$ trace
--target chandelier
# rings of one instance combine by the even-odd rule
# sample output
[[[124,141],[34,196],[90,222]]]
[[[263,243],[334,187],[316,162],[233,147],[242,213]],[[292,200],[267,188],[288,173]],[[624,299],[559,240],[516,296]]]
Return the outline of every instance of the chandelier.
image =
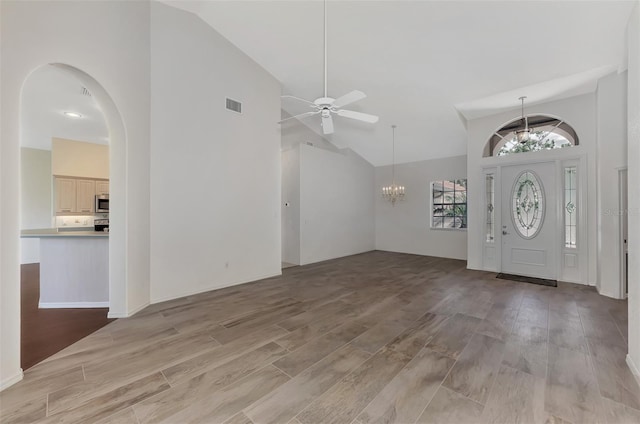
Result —
[[[520,143],[524,143],[530,140],[531,131],[528,125],[528,119],[524,113],[524,99],[526,99],[526,96],[523,96],[518,99],[521,100],[522,108],[522,120],[524,121],[525,127],[521,129],[515,131],[517,140]]]
[[[392,125],[393,148],[392,165],[392,181],[391,185],[382,188],[382,194],[383,198],[391,202],[393,207],[398,200],[403,200],[405,195],[405,187],[403,186],[396,185],[395,180],[395,133],[396,125]]]

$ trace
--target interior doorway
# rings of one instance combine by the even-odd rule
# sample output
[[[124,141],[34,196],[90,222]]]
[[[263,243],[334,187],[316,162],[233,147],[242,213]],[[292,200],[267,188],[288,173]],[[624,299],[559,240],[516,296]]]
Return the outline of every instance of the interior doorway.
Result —
[[[110,322],[107,316],[109,309],[108,255],[99,263],[105,263],[98,279],[84,277],[71,264],[94,263],[84,249],[80,256],[71,252],[70,241],[82,243],[81,250],[88,244],[81,242],[80,233],[91,233],[95,231],[94,219],[104,219],[106,215],[95,210],[95,195],[108,193],[109,181],[109,131],[106,119],[88,87],[68,68],[52,65],[45,65],[30,73],[22,87],[20,111],[20,229],[24,230],[20,242],[21,292],[21,368],[25,370]],[[53,271],[62,273],[61,282],[79,281],[78,292],[49,284],[42,287],[43,280],[52,280]],[[100,297],[87,291],[99,280],[104,287],[99,287]],[[81,302],[73,296],[79,293],[88,294],[94,302]],[[43,255],[44,245],[52,246],[56,242],[58,247],[50,247],[48,251],[56,253],[56,257]],[[108,236],[102,233],[102,250],[108,252]]]
[[[621,270],[621,292],[625,299],[628,295],[628,188],[627,169],[621,169],[619,172],[619,212],[620,218],[619,222],[620,228],[620,255],[621,262],[620,266]]]
[[[501,168],[501,219],[502,245],[501,272],[511,274],[553,280],[557,280],[557,225],[558,219],[556,211],[557,200],[556,187],[556,162],[545,162],[520,165],[505,166]]]

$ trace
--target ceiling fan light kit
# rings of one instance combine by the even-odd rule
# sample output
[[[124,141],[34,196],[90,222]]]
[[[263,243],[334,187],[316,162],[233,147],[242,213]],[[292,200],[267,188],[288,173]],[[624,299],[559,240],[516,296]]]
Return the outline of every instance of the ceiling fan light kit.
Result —
[[[382,188],[382,197],[387,200],[391,202],[392,206],[395,206],[395,203],[400,200],[404,200],[405,194],[405,187],[395,183],[395,131],[396,125],[392,125],[393,154],[392,159],[392,181],[391,185]]]
[[[323,134],[328,135],[334,132],[333,118],[332,114],[369,123],[375,123],[380,119],[376,116],[360,112],[342,109],[342,107],[356,102],[367,97],[362,91],[355,90],[335,99],[328,96],[327,83],[327,25],[326,0],[323,2],[324,12],[324,96],[316,99],[312,102],[301,98],[289,95],[282,96],[282,98],[288,98],[303,102],[308,104],[312,111],[299,114],[289,117],[278,122],[281,123],[293,119],[301,119],[320,114]]]

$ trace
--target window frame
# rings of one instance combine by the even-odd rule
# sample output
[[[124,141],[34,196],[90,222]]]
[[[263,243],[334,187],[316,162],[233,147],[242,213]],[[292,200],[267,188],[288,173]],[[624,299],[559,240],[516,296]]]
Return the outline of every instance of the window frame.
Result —
[[[485,182],[484,187],[485,191],[484,192],[484,228],[485,232],[484,239],[486,244],[494,245],[496,241],[496,184],[496,171],[483,173]],[[489,205],[491,205],[491,209],[489,209]]]
[[[570,251],[578,251],[580,240],[580,218],[581,210],[580,195],[579,168],[577,163],[568,163],[566,164],[562,164],[562,210],[562,225],[563,229],[562,233],[564,241],[563,246],[564,249]],[[574,191],[571,195],[575,207],[573,216],[574,218],[574,224],[567,223],[566,207],[567,207],[567,191]],[[567,170],[573,170],[573,181],[574,187],[567,188],[566,182],[567,174]],[[572,244],[567,244],[567,235],[566,233],[568,226],[571,233],[571,227],[574,227],[573,234],[575,238],[575,242]]]
[[[547,133],[544,139],[546,139],[554,134],[564,139],[569,143],[563,147],[576,147],[580,145],[580,141],[577,133],[571,124],[559,117],[548,114],[529,114],[527,116],[529,123],[529,128],[535,133],[540,132]],[[558,149],[542,149],[523,152],[513,152],[499,156],[500,149],[506,144],[513,141],[513,137],[515,137],[515,131],[525,128],[524,119],[520,117],[511,120],[502,125],[492,133],[485,145],[483,152],[483,157],[499,157],[503,158],[520,153],[535,153],[540,151],[553,150]]]
[[[430,182],[429,203],[430,208],[429,217],[429,229],[433,230],[456,231],[466,231],[468,228],[468,178],[459,178],[457,179],[440,179]],[[456,207],[455,206],[464,204],[465,208],[464,223],[465,227],[454,227],[434,226],[434,217],[445,217],[445,215],[440,216],[434,215],[435,204],[439,205]],[[443,188],[442,193],[447,193],[444,189],[444,182],[452,182],[454,185],[454,190],[450,192],[454,194],[454,203],[434,203],[434,185],[439,182],[443,184]],[[465,181],[464,191],[465,195],[465,203],[456,203],[455,198],[455,192],[462,192],[462,190],[458,191],[455,190],[455,186],[457,185],[457,181],[461,181]],[[457,217],[454,213],[453,218]]]

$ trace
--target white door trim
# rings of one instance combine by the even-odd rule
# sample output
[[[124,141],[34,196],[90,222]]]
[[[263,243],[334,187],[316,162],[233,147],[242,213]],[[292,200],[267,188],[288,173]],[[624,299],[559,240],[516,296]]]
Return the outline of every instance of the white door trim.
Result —
[[[627,275],[628,269],[626,254],[627,254],[628,243],[625,242],[628,240],[628,222],[625,226],[625,220],[628,220],[628,178],[627,167],[618,170],[618,191],[619,217],[618,221],[619,229],[619,238],[618,249],[620,264],[620,298],[623,299],[628,297]],[[627,234],[625,234],[625,230],[627,230]]]

